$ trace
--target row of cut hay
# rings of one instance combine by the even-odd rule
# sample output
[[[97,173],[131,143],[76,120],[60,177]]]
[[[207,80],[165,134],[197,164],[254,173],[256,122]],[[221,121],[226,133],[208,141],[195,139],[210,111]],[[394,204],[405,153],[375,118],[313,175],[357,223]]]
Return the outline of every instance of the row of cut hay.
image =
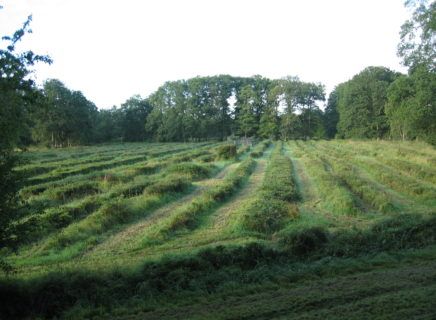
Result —
[[[98,171],[109,169],[119,166],[124,165],[128,165],[143,161],[147,159],[147,156],[143,155],[115,161],[107,161],[96,164],[95,163],[86,165],[82,165],[78,167],[68,168],[59,168],[46,174],[33,177],[26,181],[26,185],[32,185],[59,180],[69,176],[91,173]]]
[[[236,145],[232,144],[225,144],[216,148],[215,153],[216,151],[216,156],[217,160],[226,160],[235,159],[237,155],[237,150]]]
[[[399,159],[420,165],[434,166],[436,163],[436,153],[433,147],[423,144],[415,143],[411,146],[405,143],[398,142],[378,141],[346,141],[334,140],[336,141],[324,142],[319,143],[335,147],[339,150],[347,149],[360,155],[380,159],[378,160],[389,159]],[[426,148],[427,152],[421,152]],[[426,146],[432,149],[434,150],[427,149]]]
[[[319,158],[327,164],[331,169],[334,175],[340,179],[347,187],[355,195],[365,203],[369,205],[376,210],[383,213],[392,213],[401,210],[395,202],[394,198],[385,190],[372,180],[363,176],[361,171],[356,166],[352,165],[353,161],[343,153],[338,155],[338,157],[331,155],[332,151],[328,150],[318,149],[313,145],[308,148],[313,148],[315,153],[317,153]]]
[[[137,175],[146,175],[155,173],[163,167],[169,164],[176,162],[188,161],[196,159],[205,154],[203,153],[208,151],[202,149],[208,147],[202,147],[201,150],[187,150],[184,147],[182,150],[176,149],[175,154],[171,153],[162,155],[157,158],[153,158],[152,161],[145,161],[133,164],[123,165],[107,170],[97,170],[87,174],[79,174],[75,176],[69,176],[60,180],[47,182],[25,187],[20,192],[20,196],[25,199],[39,194],[50,188],[54,188],[68,184],[75,183],[80,180],[89,180],[94,179],[103,181],[110,184],[115,183],[120,183],[128,181]]]
[[[241,185],[246,178],[250,175],[253,170],[256,162],[250,158],[245,159],[247,160],[242,161],[236,169],[230,173],[220,182],[209,189],[191,202],[179,208],[169,217],[148,231],[146,236],[143,242],[146,244],[169,236],[174,232],[186,229],[192,229],[197,227],[201,215],[209,211],[221,202],[229,198]]]
[[[94,155],[91,157],[81,158],[80,160],[72,158],[73,159],[65,159],[61,161],[57,162],[50,163],[46,165],[35,164],[19,167],[18,170],[22,172],[25,176],[29,178],[33,176],[41,175],[46,173],[51,172],[63,167],[69,167],[67,168],[77,167],[86,164],[91,164],[95,163],[112,161],[116,160],[117,156],[115,155],[104,156],[98,155]]]
[[[240,156],[241,156],[246,153],[250,151],[252,147],[250,144],[240,144],[237,150],[237,155]]]
[[[13,239],[10,239],[17,244],[31,243],[31,242],[47,236],[58,230],[63,228],[74,222],[83,218],[89,215],[100,207],[106,200],[101,197],[95,196],[90,196],[82,199],[74,201],[64,206],[52,207],[39,214],[32,214],[25,217],[12,223],[10,226]]]
[[[87,216],[99,208],[106,203],[121,200],[125,201],[126,198],[142,196],[146,197],[152,195],[152,196],[168,194],[170,195],[185,192],[191,185],[191,181],[207,178],[217,170],[213,165],[207,164],[185,163],[180,163],[169,167],[163,172],[152,177],[144,176],[135,177],[130,183],[118,185],[106,193],[95,196],[89,196],[80,201],[58,207],[52,207],[46,210],[41,214],[33,214],[18,221],[14,224],[15,229],[24,231],[28,229],[26,240],[33,240],[60,228],[65,227],[71,223]]]
[[[378,161],[372,158],[357,156],[350,152],[347,158],[349,163],[355,164],[366,171],[373,179],[400,193],[413,197],[418,201],[431,203],[436,197],[436,187],[433,185],[416,179],[410,176],[400,174],[397,170]],[[328,153],[336,152],[337,157],[346,155],[347,152],[333,151],[326,148],[322,151]]]
[[[31,151],[23,153],[23,158],[25,161],[25,165],[21,166],[22,169],[29,169],[38,166],[50,165],[54,164],[59,165],[71,164],[85,162],[89,159],[93,159],[99,157],[103,158],[108,156],[117,157],[123,156],[128,157],[140,154],[146,154],[153,157],[180,149],[181,147],[180,143],[123,143],[124,144],[90,146],[77,148],[54,149],[47,151]],[[182,148],[193,146],[200,147],[211,143],[192,143],[188,144],[184,144]]]
[[[306,171],[313,181],[321,201],[319,205],[333,215],[353,215],[361,212],[361,210],[357,204],[353,196],[348,189],[344,186],[342,181],[332,173],[331,168],[316,155],[313,149],[307,148],[307,145],[302,142],[288,142],[295,156],[298,156]]]
[[[329,230],[324,226],[307,227],[307,228],[284,230],[277,235],[277,239],[280,247],[284,250],[298,257],[306,256],[323,257],[351,257],[361,255],[365,255],[383,252],[387,250],[402,250],[412,248],[421,248],[436,243],[436,237],[434,231],[436,224],[436,215],[402,214],[387,217],[369,226],[362,228],[352,228]]]
[[[27,161],[25,165],[19,167],[18,170],[25,172],[27,176],[37,175],[61,168],[70,168],[79,167],[80,165],[87,164],[111,161],[112,160],[114,161],[133,156],[149,154],[150,152],[150,148],[146,148],[144,145],[140,146],[138,145],[133,152],[125,148],[109,148],[106,150],[102,150],[94,152],[89,152],[79,153],[69,152],[67,157],[61,157],[59,160],[42,163],[33,157]],[[151,150],[159,150],[162,148],[151,147]],[[52,151],[55,155],[60,151]],[[93,147],[87,147],[87,149],[93,150]],[[174,149],[172,147],[166,149]],[[24,155],[25,159],[26,155]]]
[[[387,166],[396,171],[397,175],[405,175],[412,178],[421,180],[421,182],[426,183],[436,184],[436,169],[434,164],[429,164],[422,161],[416,162],[407,158],[397,156],[397,154],[388,148],[382,149],[372,152],[362,152],[361,148],[362,144],[357,144],[357,146],[343,143],[339,144],[336,142],[323,142],[318,145],[324,150],[331,152],[335,152],[337,156],[345,154],[353,158],[364,160],[369,158],[383,165]],[[362,145],[366,147],[362,150],[369,150],[370,146]]]
[[[47,216],[52,217],[53,212],[59,212],[59,215],[64,215],[65,210],[69,210],[70,206],[58,206],[74,199],[81,195],[86,195],[85,199],[90,198],[98,200],[98,203],[106,201],[120,196],[126,198],[137,196],[141,195],[147,187],[155,183],[164,176],[171,174],[177,174],[187,176],[190,181],[200,180],[208,177],[214,173],[217,169],[214,165],[188,162],[171,164],[173,159],[159,163],[159,166],[166,165],[166,169],[159,174],[134,176],[133,178],[129,178],[127,182],[123,183],[119,178],[126,180],[126,176],[112,175],[107,174],[97,185],[95,180],[82,180],[70,183],[63,187],[49,188],[40,196],[30,198],[22,212],[29,212],[27,215],[33,216],[31,220],[27,219],[18,220],[16,224],[22,229],[29,225],[30,221],[40,220],[34,216],[41,216],[41,224],[45,224]],[[98,193],[97,198],[93,195]],[[114,181],[117,184],[113,185]]]
[[[271,141],[269,140],[265,140],[261,142],[253,148],[251,153],[250,154],[251,157],[253,158],[257,158],[262,157],[263,154],[266,149],[271,145]]]
[[[125,165],[130,165],[141,162],[147,159],[152,159],[165,156],[184,151],[193,152],[198,152],[198,150],[191,150],[199,147],[195,145],[190,145],[181,147],[155,151],[150,151],[139,153],[135,153],[131,155],[123,155],[116,159],[83,165],[74,166],[76,165],[67,166],[63,165],[52,171],[46,174],[40,175],[33,177],[27,181],[27,185],[32,185],[59,180],[69,176],[92,173]],[[184,161],[182,158],[180,161]]]
[[[106,202],[102,207],[85,218],[64,228],[60,233],[49,238],[43,249],[55,249],[59,250],[75,243],[82,242],[95,238],[108,231],[133,220],[139,216],[146,216],[153,210],[169,201],[179,193],[187,191],[191,185],[190,181],[184,176],[169,176],[162,180],[145,188],[144,195],[127,199],[123,198],[116,198]]]
[[[295,183],[292,178],[292,163],[289,157],[282,154],[282,150],[283,146],[282,142],[278,142],[272,153],[267,167],[262,185],[247,205],[241,209],[242,214],[239,216],[240,224],[245,230],[270,234],[284,227],[286,223],[294,219],[298,216],[298,207],[294,202],[299,199],[299,195]]]

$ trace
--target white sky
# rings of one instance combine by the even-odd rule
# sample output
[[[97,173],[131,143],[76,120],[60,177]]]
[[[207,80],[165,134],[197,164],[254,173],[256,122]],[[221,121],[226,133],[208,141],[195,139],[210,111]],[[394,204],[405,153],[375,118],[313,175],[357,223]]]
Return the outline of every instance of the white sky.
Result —
[[[396,53],[400,27],[409,15],[401,0],[194,0],[24,0],[0,0],[4,8],[0,12],[0,36],[12,34],[25,20],[28,14],[33,14],[32,34],[26,36],[20,48],[32,50],[37,53],[50,55],[54,61],[53,65],[37,67],[37,81],[41,82],[48,78],[56,78],[62,81],[71,89],[80,90],[100,108],[108,108],[114,105],[119,105],[134,94],[149,95],[166,81],[220,74],[228,74],[236,76],[251,76],[257,74],[270,78],[279,78],[289,75],[298,75],[301,80],[325,83],[328,93],[337,84],[347,80],[367,66],[380,65],[404,72]]]

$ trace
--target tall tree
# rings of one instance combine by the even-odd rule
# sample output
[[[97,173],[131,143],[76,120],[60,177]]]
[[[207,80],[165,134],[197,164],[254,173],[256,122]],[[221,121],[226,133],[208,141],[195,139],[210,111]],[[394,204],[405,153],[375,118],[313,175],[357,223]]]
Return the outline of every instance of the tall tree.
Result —
[[[0,49],[0,167],[0,248],[8,244],[11,236],[9,228],[8,230],[9,223],[16,213],[15,209],[17,198],[17,194],[20,184],[20,176],[13,169],[17,164],[19,160],[18,156],[13,152],[18,142],[19,137],[31,108],[38,94],[31,76],[33,65],[38,62],[51,63],[50,57],[37,55],[31,51],[19,52],[16,51],[16,45],[29,30],[29,25],[31,21],[30,15],[23,26],[11,36],[6,36],[1,39],[6,42],[6,49]]]
[[[398,45],[398,54],[403,60],[403,64],[408,67],[409,67],[412,72],[417,66],[422,65],[426,66],[427,70],[436,72],[436,39],[435,35],[436,29],[436,4],[435,0],[430,3],[426,0],[407,0],[404,5],[412,10],[413,10],[412,17],[402,25],[400,35],[400,42]]]
[[[337,85],[329,95],[326,107],[324,111],[324,124],[326,132],[326,138],[334,138],[337,132],[337,124],[339,120],[339,116],[337,108],[338,104],[339,92],[338,94],[339,89]]]
[[[70,146],[74,144],[86,144],[92,141],[94,132],[93,131],[97,115],[97,109],[93,103],[88,100],[80,91],[70,91],[61,81],[54,79],[45,81],[44,85],[45,107],[38,112],[35,117],[36,124],[34,132],[37,139],[54,147],[61,147]]]
[[[386,111],[391,128],[391,137],[406,139],[422,139],[436,145],[436,48],[436,2],[430,3],[424,0],[418,1],[409,0],[404,4],[413,10],[412,17],[403,24],[400,33],[401,40],[398,46],[398,54],[403,60],[403,64],[409,68],[407,76],[402,76],[393,83],[389,89]]]
[[[384,109],[387,98],[387,89],[391,83],[395,80],[398,74],[384,67],[368,67],[348,81],[340,86],[338,93],[338,105],[337,107],[339,115],[338,130],[338,136],[345,138],[382,138],[388,133],[389,129],[387,120]]]
[[[147,133],[144,125],[148,116],[151,111],[151,106],[148,100],[142,98],[138,95],[134,95],[121,105],[119,112],[121,116],[121,120],[119,125],[123,141],[127,141],[131,142],[138,141],[144,141],[147,137]]]
[[[253,136],[257,132],[258,126],[257,128],[256,113],[256,107],[255,105],[256,101],[255,92],[250,85],[247,85],[242,88],[238,98],[238,116],[236,120],[239,128],[239,132],[245,137]]]
[[[410,76],[401,76],[389,87],[388,94],[388,100],[386,106],[386,112],[390,124],[391,134],[394,138],[409,139],[419,138],[436,145],[436,78],[434,73],[427,70],[422,64],[416,68]]]

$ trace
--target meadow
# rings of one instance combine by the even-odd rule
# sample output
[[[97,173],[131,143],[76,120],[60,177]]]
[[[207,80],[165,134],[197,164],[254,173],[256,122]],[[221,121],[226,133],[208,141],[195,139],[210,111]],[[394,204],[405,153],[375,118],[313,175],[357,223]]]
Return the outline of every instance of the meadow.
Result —
[[[13,269],[0,275],[0,313],[4,318],[187,319],[397,319],[409,318],[433,319],[436,315],[436,149],[419,142],[359,141],[344,140],[326,141],[298,141],[259,141],[250,145],[221,142],[187,143],[129,143],[47,150],[35,150],[24,153],[27,162],[17,169],[29,177],[19,193],[23,200],[20,210],[21,214],[12,225],[16,250],[2,253]]]

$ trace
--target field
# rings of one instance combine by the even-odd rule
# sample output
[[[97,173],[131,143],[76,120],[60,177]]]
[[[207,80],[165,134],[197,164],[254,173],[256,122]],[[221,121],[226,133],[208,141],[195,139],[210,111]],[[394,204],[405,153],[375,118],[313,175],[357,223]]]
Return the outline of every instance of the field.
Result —
[[[13,224],[17,252],[5,252],[6,261],[15,268],[0,278],[0,318],[31,318],[208,319],[436,319],[436,162],[436,150],[429,145],[415,142],[357,141],[261,141],[251,146],[212,142],[198,143],[136,143],[26,152],[25,156],[28,161],[18,169],[30,177],[19,193],[23,197],[22,214]]]

